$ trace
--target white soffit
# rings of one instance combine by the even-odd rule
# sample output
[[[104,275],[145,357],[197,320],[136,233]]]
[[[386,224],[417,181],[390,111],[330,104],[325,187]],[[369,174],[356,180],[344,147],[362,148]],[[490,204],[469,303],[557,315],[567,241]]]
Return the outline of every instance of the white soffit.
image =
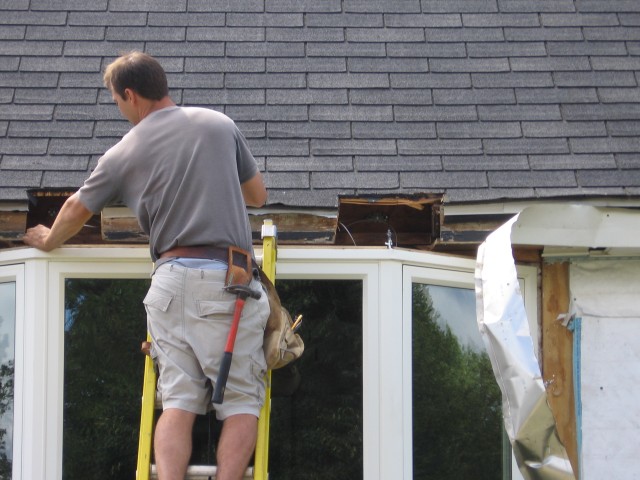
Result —
[[[582,204],[553,204],[528,207],[521,211],[512,229],[511,238],[513,245],[535,245],[549,247],[560,247],[559,252],[564,248],[581,249],[586,252],[592,249],[616,249],[620,252],[640,251],[640,209],[624,208],[596,207]]]

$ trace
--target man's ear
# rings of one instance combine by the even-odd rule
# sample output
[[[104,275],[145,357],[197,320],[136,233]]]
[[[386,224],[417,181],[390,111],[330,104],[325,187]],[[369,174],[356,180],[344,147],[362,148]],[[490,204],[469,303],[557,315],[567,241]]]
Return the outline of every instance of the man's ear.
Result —
[[[133,103],[135,103],[137,99],[136,96],[137,98],[135,91],[129,88],[125,88],[124,93],[124,97],[123,97],[125,101],[130,101]]]

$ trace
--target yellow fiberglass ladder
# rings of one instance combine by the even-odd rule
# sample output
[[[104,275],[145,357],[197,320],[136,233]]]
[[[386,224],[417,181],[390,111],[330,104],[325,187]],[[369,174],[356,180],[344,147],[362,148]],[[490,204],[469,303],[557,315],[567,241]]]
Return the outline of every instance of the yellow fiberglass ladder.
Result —
[[[153,362],[150,356],[146,355],[145,360],[140,427],[137,465],[136,474],[136,480],[148,480],[157,479],[156,466],[151,464],[151,451],[156,403],[156,373]],[[268,480],[268,459],[271,404],[271,370],[266,373],[266,388],[265,401],[261,411],[258,423],[258,434],[253,466],[249,467],[244,475],[244,479],[263,480]],[[277,252],[277,230],[271,220],[265,220],[262,229],[263,250],[262,269],[268,278],[275,284],[275,275]],[[193,480],[207,480],[215,478],[216,472],[216,465],[189,465],[185,479]],[[152,341],[148,335],[147,342]]]

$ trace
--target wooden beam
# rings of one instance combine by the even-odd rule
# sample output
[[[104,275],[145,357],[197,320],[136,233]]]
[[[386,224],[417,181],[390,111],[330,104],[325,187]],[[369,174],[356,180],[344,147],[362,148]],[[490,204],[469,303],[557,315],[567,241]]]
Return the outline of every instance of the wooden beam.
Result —
[[[27,218],[27,211],[0,211],[0,240],[12,242],[13,241],[21,240],[26,230]]]
[[[578,459],[576,426],[575,403],[573,383],[573,334],[562,323],[562,316],[568,313],[570,300],[569,275],[569,262],[559,262],[557,263],[544,263],[542,267],[542,362],[543,378],[548,394],[548,401],[555,418],[559,437],[565,447],[575,475],[578,479]]]

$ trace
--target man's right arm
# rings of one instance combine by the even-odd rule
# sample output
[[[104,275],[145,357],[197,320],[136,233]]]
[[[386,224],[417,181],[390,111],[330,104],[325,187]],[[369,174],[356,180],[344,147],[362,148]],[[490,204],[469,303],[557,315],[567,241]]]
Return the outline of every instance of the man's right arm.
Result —
[[[24,243],[44,251],[50,251],[58,247],[79,232],[86,222],[93,216],[93,212],[87,209],[79,199],[77,192],[65,201],[51,228],[41,225],[28,229],[23,238]]]

